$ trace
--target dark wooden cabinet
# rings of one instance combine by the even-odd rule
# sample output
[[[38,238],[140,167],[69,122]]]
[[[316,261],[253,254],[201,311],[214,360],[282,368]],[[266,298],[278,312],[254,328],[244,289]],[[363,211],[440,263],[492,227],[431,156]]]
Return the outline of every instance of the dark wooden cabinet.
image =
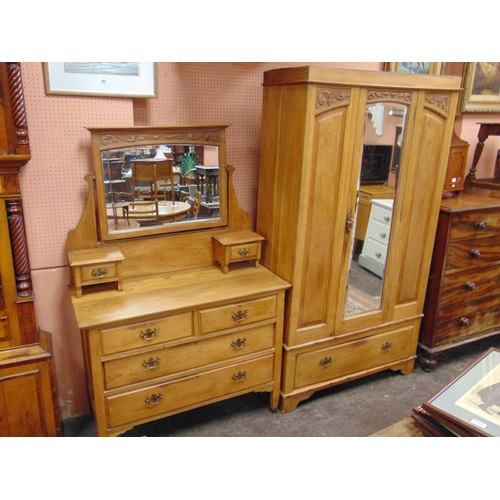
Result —
[[[442,201],[433,254],[431,269],[419,339],[419,357],[424,369],[430,371],[436,367],[439,353],[460,345],[500,333],[500,198],[498,193],[476,191],[470,194],[464,193],[457,197]]]
[[[60,433],[59,414],[57,407],[56,389],[49,333],[39,331],[36,323],[33,292],[25,229],[19,175],[21,168],[31,159],[20,63],[2,63],[0,65],[0,436],[56,436]]]

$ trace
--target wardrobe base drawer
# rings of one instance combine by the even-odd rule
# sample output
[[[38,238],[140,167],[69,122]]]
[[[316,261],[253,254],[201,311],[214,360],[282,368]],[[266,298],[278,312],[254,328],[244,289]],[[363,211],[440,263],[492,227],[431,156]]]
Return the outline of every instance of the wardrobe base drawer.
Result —
[[[354,373],[397,361],[406,358],[415,354],[416,346],[416,340],[414,336],[414,325],[405,328],[329,348],[297,355],[295,373],[295,381],[294,388],[296,389],[323,382]]]
[[[265,357],[229,366],[183,379],[162,384],[153,385],[147,388],[113,396],[106,397],[109,428],[116,427],[136,422],[192,406],[207,404],[212,400],[228,395],[244,391],[250,392],[253,388],[273,382],[274,354]]]

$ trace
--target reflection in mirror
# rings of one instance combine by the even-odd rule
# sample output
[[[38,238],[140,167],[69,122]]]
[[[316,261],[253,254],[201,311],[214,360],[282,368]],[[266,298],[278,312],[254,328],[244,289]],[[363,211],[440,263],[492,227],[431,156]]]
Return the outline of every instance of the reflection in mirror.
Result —
[[[360,177],[358,187],[356,213],[354,220],[352,247],[344,316],[347,317],[380,309],[382,295],[386,261],[390,240],[392,218],[404,131],[404,122],[406,114],[406,106],[394,103],[379,103],[367,106],[366,111],[363,151]]]
[[[214,146],[154,144],[145,146],[107,150],[102,152],[102,173],[105,189],[108,232],[161,225],[179,222],[200,221],[206,219],[216,219],[220,217],[218,148]]]
[[[203,229],[211,229],[225,226],[228,222],[227,178],[226,163],[225,134],[226,125],[197,125],[188,127],[145,127],[87,128],[91,133],[95,180],[99,236],[101,240],[116,240]]]

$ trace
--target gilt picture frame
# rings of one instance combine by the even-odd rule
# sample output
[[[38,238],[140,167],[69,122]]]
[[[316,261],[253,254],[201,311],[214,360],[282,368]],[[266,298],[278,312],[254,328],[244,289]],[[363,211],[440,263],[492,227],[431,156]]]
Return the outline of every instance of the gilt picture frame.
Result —
[[[474,113],[500,113],[500,62],[468,62],[465,66],[463,80],[463,88],[460,111]]]
[[[469,432],[469,435],[500,437],[500,349],[491,348],[428,402],[422,405],[424,410],[442,421],[455,427]]]
[[[43,66],[46,95],[55,95],[92,96],[130,98],[157,98],[157,78],[156,63],[152,62],[44,62]]]
[[[444,73],[444,63],[440,62],[386,62],[385,65],[385,71],[407,74],[441,75]]]

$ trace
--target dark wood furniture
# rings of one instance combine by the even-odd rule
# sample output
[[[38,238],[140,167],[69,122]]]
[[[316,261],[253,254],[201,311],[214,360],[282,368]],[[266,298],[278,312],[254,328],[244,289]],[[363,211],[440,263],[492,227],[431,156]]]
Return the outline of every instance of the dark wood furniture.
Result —
[[[25,230],[19,175],[21,168],[31,159],[20,63],[2,63],[0,65],[0,436],[56,436],[60,434],[60,424],[53,363],[52,359],[50,334],[37,329],[34,306],[34,298]]]
[[[442,201],[433,253],[431,269],[424,309],[424,314],[419,337],[419,358],[425,370],[430,371],[436,367],[438,355],[447,349],[500,333],[500,192],[474,190],[474,193],[463,193],[457,197]]]

